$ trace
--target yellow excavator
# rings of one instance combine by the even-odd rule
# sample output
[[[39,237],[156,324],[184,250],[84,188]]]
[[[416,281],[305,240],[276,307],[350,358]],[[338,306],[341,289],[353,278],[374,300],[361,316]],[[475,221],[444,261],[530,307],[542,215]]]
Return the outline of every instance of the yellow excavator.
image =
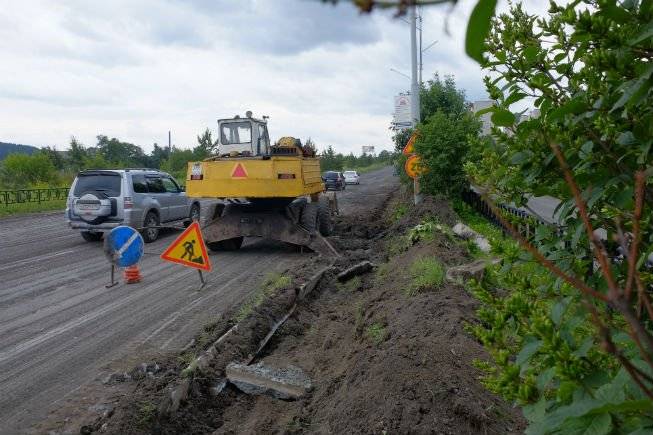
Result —
[[[194,198],[218,199],[210,221],[203,227],[202,232],[208,247],[213,251],[236,250],[241,247],[244,237],[259,237],[277,240],[308,248],[323,255],[338,256],[337,252],[324,237],[330,235],[333,230],[333,215],[338,212],[335,196],[327,197],[322,179],[319,161],[314,150],[303,147],[299,140],[291,137],[283,137],[274,144],[270,143],[267,126],[267,117],[256,119],[249,110],[245,116],[218,120],[218,150],[216,155],[199,162],[189,162],[186,183],[187,196]]]

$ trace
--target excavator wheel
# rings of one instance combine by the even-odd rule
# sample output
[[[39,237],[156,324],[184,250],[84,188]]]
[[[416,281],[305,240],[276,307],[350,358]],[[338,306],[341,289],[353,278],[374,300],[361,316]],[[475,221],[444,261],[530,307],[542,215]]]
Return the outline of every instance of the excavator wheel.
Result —
[[[318,202],[318,223],[320,234],[325,237],[331,235],[333,231],[334,227],[334,223],[332,217],[330,205],[328,197],[324,195],[320,195]]]
[[[303,208],[301,213],[300,220],[300,225],[310,232],[313,233],[317,231],[318,227],[318,204],[314,203],[306,203]]]

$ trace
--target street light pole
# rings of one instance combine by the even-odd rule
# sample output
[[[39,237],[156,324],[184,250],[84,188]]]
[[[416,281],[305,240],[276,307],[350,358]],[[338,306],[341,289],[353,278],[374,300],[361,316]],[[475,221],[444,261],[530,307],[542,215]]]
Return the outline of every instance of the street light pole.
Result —
[[[411,6],[409,9],[409,17],[411,28],[411,114],[414,127],[420,122],[420,100],[418,78],[417,58],[416,23],[416,6]]]
[[[420,8],[418,17],[419,21],[419,27],[418,25],[419,35],[419,77],[418,82],[421,89],[422,83],[423,62],[423,58],[422,39],[423,30],[422,12],[421,8]]]
[[[411,114],[413,127],[416,127],[421,118],[420,113],[420,86],[418,82],[417,52],[416,17],[416,6],[411,6],[409,9],[409,17],[411,29]],[[419,177],[417,175],[414,179],[414,204],[420,204],[422,197],[420,193]],[[421,46],[420,48],[420,58],[421,56]]]

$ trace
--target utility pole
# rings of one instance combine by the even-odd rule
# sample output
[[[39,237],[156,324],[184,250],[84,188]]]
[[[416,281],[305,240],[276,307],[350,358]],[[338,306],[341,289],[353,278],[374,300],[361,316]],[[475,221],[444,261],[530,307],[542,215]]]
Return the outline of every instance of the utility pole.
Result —
[[[420,88],[418,82],[417,52],[416,17],[416,10],[417,6],[411,6],[409,9],[409,17],[411,30],[411,114],[413,127],[416,127],[421,118],[420,113]],[[419,178],[417,175],[414,179],[414,203],[419,204],[422,199],[420,192]],[[420,48],[420,58],[421,56],[421,46]],[[420,41],[421,39],[421,31],[420,33]]]
[[[168,149],[169,157],[171,154],[171,131],[169,131],[168,134]]]
[[[411,6],[409,9],[409,16],[411,28],[411,117],[412,115],[413,126],[420,122],[420,100],[418,80],[417,55],[416,14],[416,6]]]
[[[418,82],[421,90],[422,83],[423,61],[422,39],[423,29],[422,10],[420,6],[418,18],[419,22],[418,31],[419,29],[419,77]]]

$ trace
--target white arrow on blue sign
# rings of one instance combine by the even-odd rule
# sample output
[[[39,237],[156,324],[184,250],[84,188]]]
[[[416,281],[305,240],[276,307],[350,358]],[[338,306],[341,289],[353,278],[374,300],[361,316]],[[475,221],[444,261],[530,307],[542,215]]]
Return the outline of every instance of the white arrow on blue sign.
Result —
[[[143,255],[144,249],[144,242],[140,233],[131,227],[125,226],[120,226],[111,230],[109,234],[105,236],[105,241],[104,246],[105,252],[111,263],[119,267],[128,267],[137,264]]]

